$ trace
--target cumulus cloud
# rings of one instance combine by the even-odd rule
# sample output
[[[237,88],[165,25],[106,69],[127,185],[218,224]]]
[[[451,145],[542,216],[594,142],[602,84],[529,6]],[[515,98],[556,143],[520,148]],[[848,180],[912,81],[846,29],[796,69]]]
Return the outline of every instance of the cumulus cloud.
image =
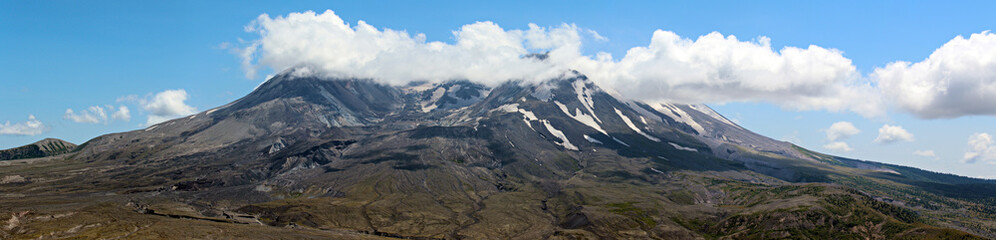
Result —
[[[129,109],[125,106],[116,107],[109,105],[104,106],[92,106],[87,109],[77,112],[71,109],[66,109],[63,118],[79,123],[108,123],[109,119],[126,121],[130,121],[130,114]],[[110,112],[110,118],[108,118],[108,112]]]
[[[829,141],[836,141],[839,139],[844,139],[862,132],[854,126],[851,122],[844,121],[840,121],[832,124],[826,131],[826,136]]]
[[[122,105],[118,107],[118,110],[111,115],[111,118],[116,120],[129,121],[131,117],[129,108],[126,108],[128,107]]]
[[[937,49],[924,60],[914,63],[900,61],[891,63],[884,67],[876,69],[871,76],[876,80],[883,93],[900,108],[921,118],[950,118],[969,115],[996,115],[996,90],[996,34],[986,31],[981,33],[973,34],[967,39],[961,36],[956,37]]]
[[[248,77],[254,78],[259,70],[268,68],[279,71],[298,66],[307,66],[308,71],[332,76],[370,78],[389,84],[401,85],[411,81],[440,81],[466,79],[492,86],[509,80],[541,81],[557,76],[569,69],[578,70],[602,86],[613,90],[628,98],[646,101],[666,101],[690,103],[714,103],[748,101],[770,102],[789,109],[806,110],[852,111],[867,116],[880,116],[885,112],[879,92],[861,77],[852,63],[837,50],[814,46],[804,48],[786,47],[776,51],[771,47],[769,38],[760,37],[755,41],[742,41],[733,36],[711,33],[696,39],[683,38],[672,32],[659,30],[654,33],[648,46],[631,48],[623,58],[616,59],[606,52],[587,57],[579,53],[583,38],[606,39],[595,32],[569,24],[546,28],[531,24],[524,30],[507,30],[491,22],[479,22],[466,25],[453,32],[454,43],[428,42],[424,35],[389,29],[379,29],[360,20],[353,26],[329,10],[319,14],[310,11],[275,17],[263,14],[246,27],[246,31],[260,35],[258,39],[248,41],[238,50]],[[545,60],[522,57],[534,52],[549,52]]]
[[[974,163],[980,161],[985,161],[991,163],[996,164],[996,146],[994,143],[993,137],[987,133],[975,133],[969,137],[968,142],[969,150],[964,154],[963,161],[967,163]]]
[[[764,101],[791,109],[808,110],[852,111],[867,116],[879,116],[884,114],[884,107],[874,88],[866,81],[862,80],[854,65],[837,50],[811,45],[806,48],[786,47],[778,51],[773,50],[767,37],[760,37],[755,41],[742,41],[733,36],[725,36],[716,32],[701,36],[694,40],[681,37],[670,31],[656,30],[649,46],[631,48],[624,57],[615,62],[607,54],[594,59],[581,57],[572,67],[590,76],[604,85],[636,99],[692,103],[703,102]]]
[[[847,143],[843,142],[832,142],[823,146],[823,148],[830,150],[844,152],[849,152],[853,150]]]
[[[873,141],[877,143],[886,144],[891,143],[899,141],[904,141],[911,142],[915,140],[913,135],[906,130],[900,126],[894,126],[886,124],[879,129],[879,136]]]
[[[935,158],[937,157],[934,151],[932,150],[916,150],[911,154],[924,157],[930,157]]]
[[[93,111],[88,110],[84,110],[78,113],[71,109],[66,109],[63,118],[71,120],[78,123],[99,123],[102,119],[106,120],[106,114],[103,113],[102,108],[99,113],[104,115],[102,117]],[[99,107],[93,106],[90,109],[95,108],[100,109]]]
[[[6,121],[4,124],[0,125],[0,135],[27,135],[31,136],[41,134],[47,127],[40,121],[36,119],[34,115],[29,115],[26,122],[11,123],[10,121]]]
[[[175,118],[185,116],[196,113],[196,109],[190,106],[185,103],[188,97],[187,92],[183,89],[178,89],[174,90],[167,90],[157,93],[149,98],[141,99],[138,101],[143,109],[148,112],[146,125],[151,125]]]
[[[824,149],[841,152],[849,152],[853,150],[847,143],[842,141],[838,141],[860,133],[861,131],[855,127],[852,123],[846,121],[834,122],[826,131],[827,139],[831,142],[823,146]]]
[[[247,31],[259,34],[259,38],[240,51],[248,77],[253,77],[260,68],[268,67],[278,71],[296,66],[313,66],[322,73],[340,77],[352,77],[371,78],[388,83],[399,85],[415,80],[436,81],[467,79],[484,83],[495,84],[512,79],[535,80],[544,80],[560,74],[567,69],[532,58],[522,58],[532,50],[550,51],[552,56],[567,57],[578,52],[582,30],[573,25],[566,24],[549,29],[530,24],[528,30],[506,30],[491,22],[479,22],[462,26],[459,30],[453,32],[455,43],[427,42],[423,34],[411,35],[404,31],[386,29],[380,30],[362,21],[352,26],[344,21],[330,10],[320,14],[312,12],[294,13],[273,18],[264,13],[246,27]]]

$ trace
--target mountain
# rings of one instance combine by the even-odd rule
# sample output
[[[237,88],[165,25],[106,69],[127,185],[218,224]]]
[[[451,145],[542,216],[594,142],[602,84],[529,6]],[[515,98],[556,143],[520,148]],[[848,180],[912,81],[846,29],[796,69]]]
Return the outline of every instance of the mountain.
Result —
[[[826,155],[753,133],[703,105],[638,102],[602,89],[578,71],[539,83],[510,81],[493,88],[467,81],[389,86],[365,79],[329,78],[291,69],[273,77],[245,97],[217,108],[134,131],[103,135],[86,142],[64,158],[10,163],[0,169],[0,176],[17,176],[21,181],[0,184],[0,216],[10,216],[0,238],[167,236],[177,238],[469,238],[566,239],[631,238],[679,239],[700,238],[966,238],[996,238],[996,181],[941,174],[913,168]]]
[[[51,156],[70,152],[76,148],[75,144],[58,139],[51,138],[47,138],[28,145],[4,150],[0,150],[0,161],[5,160],[10,160],[30,158],[35,158]]]

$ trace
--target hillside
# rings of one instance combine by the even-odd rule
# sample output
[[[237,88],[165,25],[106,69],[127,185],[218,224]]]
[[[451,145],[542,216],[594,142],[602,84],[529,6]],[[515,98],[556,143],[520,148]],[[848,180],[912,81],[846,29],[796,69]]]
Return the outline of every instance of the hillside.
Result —
[[[73,150],[77,147],[75,144],[58,139],[51,138],[47,138],[37,142],[23,146],[4,150],[0,150],[0,161],[7,160],[34,158],[58,155],[59,154],[67,153]]]
[[[577,71],[540,83],[508,82],[498,86],[485,86],[466,81],[389,86],[365,79],[345,79],[297,74],[291,69],[277,75],[246,96],[229,104],[141,129],[95,137],[65,157],[7,163],[0,170],[0,176],[20,176],[24,181],[0,185],[0,220],[9,215],[7,228],[0,229],[0,238],[167,236],[171,228],[190,226],[181,238],[223,238],[235,236],[280,236],[306,238],[527,239],[590,239],[641,238],[666,239],[739,238],[933,239],[942,238],[976,239],[996,237],[996,182],[934,173],[919,169],[843,158],[819,153],[753,133],[703,105],[637,102],[609,93]]]

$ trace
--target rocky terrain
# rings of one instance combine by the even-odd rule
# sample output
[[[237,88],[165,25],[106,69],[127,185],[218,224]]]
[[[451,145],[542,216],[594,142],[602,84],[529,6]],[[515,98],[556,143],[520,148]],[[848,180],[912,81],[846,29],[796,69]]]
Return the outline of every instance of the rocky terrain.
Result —
[[[340,79],[304,74],[292,68],[270,79],[250,94],[227,105],[139,130],[96,137],[63,155],[0,162],[0,220],[8,219],[0,229],[2,239],[69,238],[254,238],[579,239],[626,238],[681,239],[751,239],[786,238],[883,239],[996,238],[996,181],[969,178],[822,154],[750,132],[705,106],[631,101],[600,88],[578,71],[538,84],[512,81],[493,88],[465,81],[388,86],[364,79]]]
[[[30,158],[35,158],[51,156],[67,153],[73,150],[77,147],[75,144],[58,139],[47,138],[37,142],[23,146],[4,150],[0,150],[0,161],[5,160],[23,159]]]

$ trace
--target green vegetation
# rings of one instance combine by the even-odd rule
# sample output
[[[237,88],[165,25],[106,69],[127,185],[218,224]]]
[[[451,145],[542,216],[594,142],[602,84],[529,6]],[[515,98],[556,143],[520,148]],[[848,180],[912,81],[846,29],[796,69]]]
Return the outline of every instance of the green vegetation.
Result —
[[[668,196],[668,199],[675,203],[685,205],[692,205],[696,203],[694,194],[690,191],[686,190],[677,190],[679,191],[675,191],[671,192]]]
[[[634,206],[634,202],[625,202],[621,203],[613,203],[605,205],[610,209],[610,212],[628,217],[639,223],[641,229],[647,230],[657,225],[657,221],[653,219],[649,213],[645,210],[641,208]]]
[[[716,220],[704,218],[672,218],[673,221],[710,239],[731,237],[752,239],[761,238],[824,238],[831,235],[836,239],[864,239],[868,238],[899,239],[920,239],[944,236],[962,239],[975,239],[979,237],[961,233],[956,233],[928,226],[926,222],[917,212],[874,199],[855,190],[846,188],[831,188],[827,186],[810,184],[762,188],[758,191],[750,190],[745,186],[737,186],[741,193],[740,198],[756,200],[751,202],[748,207],[783,204],[785,199],[796,199],[801,200],[816,196],[815,204],[742,213]]]

